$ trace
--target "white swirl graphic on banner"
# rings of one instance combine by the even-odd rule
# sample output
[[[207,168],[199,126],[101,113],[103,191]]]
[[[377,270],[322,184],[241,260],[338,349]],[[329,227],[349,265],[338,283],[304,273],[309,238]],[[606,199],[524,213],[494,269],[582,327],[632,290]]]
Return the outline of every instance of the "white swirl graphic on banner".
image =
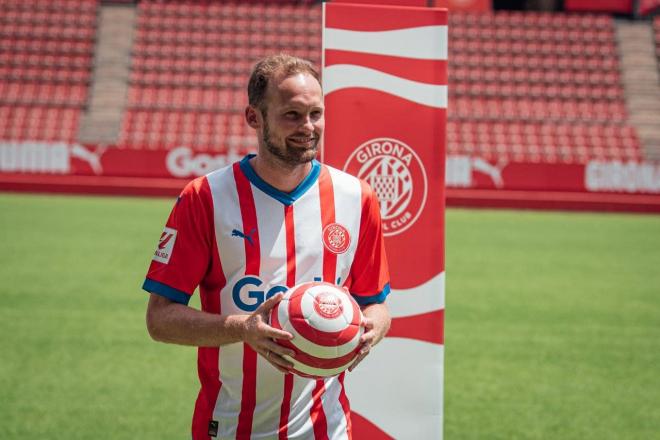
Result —
[[[409,289],[400,289],[392,290],[391,294],[387,296],[387,304],[390,310],[390,314],[394,318],[416,315],[445,308],[445,273],[442,272],[427,282],[419,286]]]
[[[439,60],[447,60],[448,27],[443,25],[436,25],[386,31],[367,32],[328,28],[324,29],[324,49],[339,50],[418,59]]]
[[[399,440],[436,439],[442,438],[442,427],[443,401],[437,397],[443,395],[443,369],[438,367],[444,364],[444,346],[408,339],[384,338],[356,369],[345,376],[347,392],[351,400],[351,410],[365,417],[392,437]]]
[[[437,421],[442,419],[443,401],[437,397],[443,395],[443,370],[439,368],[444,362],[444,345],[437,344],[413,339],[392,337],[383,339],[358,368],[346,376],[347,391],[351,397],[351,406],[354,411],[365,417],[393,438],[400,439],[441,438],[442,427]],[[386,300],[393,318],[412,316],[444,308],[445,286],[445,273],[442,272],[427,282],[414,288],[393,290]],[[392,378],[396,378],[397,384],[395,388],[387,386],[373,386],[373,384],[391,384]],[[414,419],[406,420],[401,418],[414,414]],[[414,359],[414,365],[410,364],[410,359]],[[405,413],[399,408],[406,408]],[[391,405],[394,400],[397,404]],[[406,392],[400,392],[404,388]]]
[[[377,90],[400,97],[419,104],[437,108],[447,108],[447,86],[422,83],[405,79],[368,68],[352,65],[339,64],[324,68],[324,90],[326,94],[345,88],[363,88]]]

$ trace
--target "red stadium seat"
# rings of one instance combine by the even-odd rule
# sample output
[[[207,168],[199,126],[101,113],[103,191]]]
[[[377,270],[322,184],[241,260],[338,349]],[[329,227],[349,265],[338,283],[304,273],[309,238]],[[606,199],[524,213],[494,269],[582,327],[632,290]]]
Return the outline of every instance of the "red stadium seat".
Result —
[[[1,6],[3,10],[0,25],[0,107],[12,106],[13,110],[7,113],[0,135],[4,139],[58,140],[73,141],[77,135],[80,112],[87,102],[87,90],[91,77],[92,58],[96,28],[98,3],[93,0],[60,0],[45,2],[3,0]]]
[[[501,12],[480,15],[455,12],[450,17],[449,93],[452,104],[449,110],[449,121],[460,123],[460,128],[472,126],[467,121],[492,121],[496,123],[481,126],[481,137],[473,138],[461,131],[450,138],[456,151],[465,151],[460,145],[469,145],[468,151],[476,144],[485,143],[495,147],[484,149],[487,153],[538,161],[584,162],[587,157],[585,146],[593,136],[597,143],[604,137],[585,129],[600,130],[607,126],[623,128],[627,118],[616,51],[613,19],[605,16]],[[609,134],[617,143],[615,148],[598,144],[597,154],[626,158],[639,149],[639,142],[634,135],[628,136],[621,130]],[[532,130],[537,126],[528,121],[543,121],[540,134]],[[506,121],[510,130],[503,129],[496,121]]]

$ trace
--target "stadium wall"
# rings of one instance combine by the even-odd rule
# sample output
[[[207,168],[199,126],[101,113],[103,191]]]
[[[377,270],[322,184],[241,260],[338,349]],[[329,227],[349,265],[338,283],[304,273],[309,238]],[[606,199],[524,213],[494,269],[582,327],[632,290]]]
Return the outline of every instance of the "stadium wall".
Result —
[[[592,12],[604,12],[628,14],[633,11],[633,0],[565,0],[564,3],[565,10],[569,11]]]
[[[660,163],[647,162],[593,161],[583,164],[541,163],[519,162],[496,163],[477,156],[448,155],[446,165],[447,205],[454,206],[633,211],[638,212],[660,212]],[[246,151],[230,150],[225,153],[197,152],[183,145],[173,149],[125,149],[112,146],[72,143],[22,142],[0,141],[0,190],[14,191],[63,192],[98,194],[168,196],[176,195],[187,181],[238,160]]]

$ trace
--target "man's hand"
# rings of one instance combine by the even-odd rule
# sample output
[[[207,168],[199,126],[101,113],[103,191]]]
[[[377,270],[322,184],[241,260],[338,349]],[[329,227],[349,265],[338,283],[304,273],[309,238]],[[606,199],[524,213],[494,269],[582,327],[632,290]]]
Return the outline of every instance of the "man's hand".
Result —
[[[286,355],[292,357],[296,354],[290,349],[278,345],[273,339],[291,340],[293,335],[285,331],[271,327],[268,323],[271,310],[281,301],[284,294],[280,293],[264,301],[252,314],[248,315],[244,323],[244,327],[243,340],[277,369],[284,373],[289,373],[294,364],[287,360],[282,356]]]
[[[353,371],[357,366],[369,353],[372,347],[376,345],[386,334],[390,327],[391,321],[387,307],[384,303],[379,304],[372,304],[365,306],[362,310],[364,316],[361,324],[365,330],[364,334],[360,337],[361,348],[355,360],[351,365],[348,370]]]

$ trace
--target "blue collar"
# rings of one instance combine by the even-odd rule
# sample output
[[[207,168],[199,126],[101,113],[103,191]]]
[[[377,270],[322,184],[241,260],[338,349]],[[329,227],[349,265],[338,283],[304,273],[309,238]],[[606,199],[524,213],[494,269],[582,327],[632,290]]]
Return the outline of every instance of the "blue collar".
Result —
[[[321,168],[320,163],[316,160],[312,160],[312,169],[299,185],[292,191],[288,193],[279,190],[268,183],[258,176],[249,162],[249,160],[256,154],[248,154],[240,161],[239,165],[243,173],[249,181],[263,192],[287,206],[292,204],[298,199],[311,187],[315,184],[319,177]]]

